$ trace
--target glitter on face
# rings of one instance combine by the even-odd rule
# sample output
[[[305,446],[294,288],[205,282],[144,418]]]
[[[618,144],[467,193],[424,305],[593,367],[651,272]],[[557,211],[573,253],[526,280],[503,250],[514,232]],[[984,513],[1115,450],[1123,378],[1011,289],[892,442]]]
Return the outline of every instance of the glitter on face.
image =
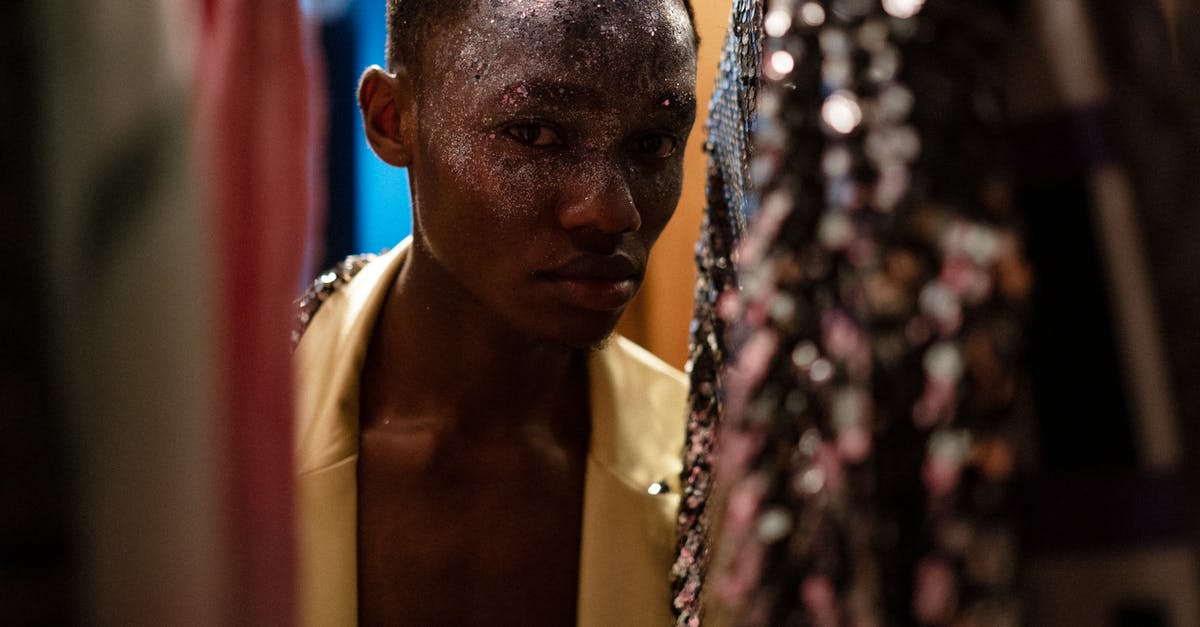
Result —
[[[527,335],[587,345],[609,333],[622,308],[585,311],[562,295],[546,274],[582,256],[627,259],[635,291],[650,249],[673,212],[682,184],[682,156],[695,114],[695,51],[690,23],[682,5],[674,0],[604,3],[598,6],[536,0],[516,0],[502,3],[478,3],[478,10],[432,34],[422,52],[421,75],[416,92],[416,153],[411,168],[417,246],[487,308]]]

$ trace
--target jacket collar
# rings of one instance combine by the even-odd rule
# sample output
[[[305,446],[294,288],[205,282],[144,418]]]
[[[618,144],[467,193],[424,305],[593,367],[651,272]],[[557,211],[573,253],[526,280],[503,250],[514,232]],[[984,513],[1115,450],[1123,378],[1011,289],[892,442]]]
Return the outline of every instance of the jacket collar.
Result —
[[[585,485],[579,592],[578,626],[584,627],[620,624],[666,624],[670,622],[668,572],[674,541],[672,520],[678,505],[683,406],[681,375],[664,367],[648,366],[644,350],[616,335],[607,345],[590,356],[588,364],[592,429]],[[301,625],[355,624],[357,616],[356,467],[359,433],[359,383],[367,347],[386,294],[401,269],[411,241],[407,240],[365,267],[344,289],[324,303],[296,349],[298,413],[296,428],[297,503]],[[649,487],[658,482],[668,487],[662,494],[650,494]]]

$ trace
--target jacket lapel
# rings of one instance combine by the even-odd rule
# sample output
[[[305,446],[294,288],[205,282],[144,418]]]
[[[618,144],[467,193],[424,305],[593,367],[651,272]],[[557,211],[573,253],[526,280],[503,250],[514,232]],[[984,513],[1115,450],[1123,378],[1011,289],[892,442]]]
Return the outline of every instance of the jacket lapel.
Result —
[[[674,550],[674,520],[679,500],[680,453],[682,449],[685,384],[680,373],[648,364],[643,349],[616,335],[608,347],[593,354],[589,361],[592,431],[585,483],[577,617],[579,627],[671,625],[669,572]],[[298,422],[296,426],[297,518],[300,624],[307,626],[355,625],[357,621],[357,475],[360,375],[370,337],[387,291],[401,267],[408,242],[369,266],[337,296],[324,303],[296,349]],[[650,485],[662,482],[666,492],[652,496]]]
[[[357,465],[359,438],[359,399],[361,371],[372,332],[385,296],[400,269],[408,247],[408,239],[391,252],[363,268],[356,279],[324,303],[306,331],[295,352],[297,413],[296,434],[296,515],[297,519],[299,623],[304,626],[348,626],[357,624]]]
[[[682,445],[683,389],[677,372],[666,378],[632,356],[642,349],[617,336],[608,347],[593,355],[589,365],[592,417],[592,436],[585,485],[579,593],[578,626],[583,627],[605,627],[615,625],[670,625],[673,621],[670,609],[669,571],[674,551],[674,521],[679,501],[678,478]],[[667,487],[664,493],[651,494],[650,486],[660,482]]]

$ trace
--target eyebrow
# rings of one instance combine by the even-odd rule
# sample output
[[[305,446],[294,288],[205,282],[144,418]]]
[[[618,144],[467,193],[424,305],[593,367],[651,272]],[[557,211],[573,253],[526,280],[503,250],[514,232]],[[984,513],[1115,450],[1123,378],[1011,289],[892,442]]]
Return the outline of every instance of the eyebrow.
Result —
[[[690,113],[695,111],[697,104],[697,99],[695,94],[691,93],[672,91],[666,91],[659,94],[655,99],[656,105],[661,108],[665,107],[668,108],[673,112],[686,113]]]
[[[562,105],[578,106],[596,109],[604,108],[604,100],[600,92],[590,86],[568,81],[544,80],[524,80],[509,84],[499,91],[496,99],[503,101],[510,98],[515,105],[527,100],[547,102]],[[656,111],[669,114],[688,115],[693,114],[698,103],[695,94],[673,90],[665,90],[657,94],[650,102]]]
[[[525,80],[506,85],[499,93],[497,98],[501,100],[513,99],[515,103],[525,99],[547,101],[564,104],[586,105],[595,108],[599,108],[603,105],[599,92],[588,86],[566,81],[540,80]]]

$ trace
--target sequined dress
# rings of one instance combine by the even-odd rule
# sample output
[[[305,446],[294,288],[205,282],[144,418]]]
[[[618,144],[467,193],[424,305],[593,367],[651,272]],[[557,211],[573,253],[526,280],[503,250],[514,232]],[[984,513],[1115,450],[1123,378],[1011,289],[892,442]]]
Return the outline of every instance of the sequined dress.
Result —
[[[702,625],[705,596],[717,599],[739,625],[799,625],[1016,624],[1014,537],[1004,515],[1014,455],[1008,427],[1020,375],[1021,331],[1029,287],[1018,223],[999,163],[996,50],[1004,26],[994,3],[959,0],[740,0],[735,3],[710,124],[709,206],[698,252],[699,280],[692,340],[692,401],[675,578],[677,625]],[[719,532],[713,534],[708,501],[714,490],[726,497]]]

